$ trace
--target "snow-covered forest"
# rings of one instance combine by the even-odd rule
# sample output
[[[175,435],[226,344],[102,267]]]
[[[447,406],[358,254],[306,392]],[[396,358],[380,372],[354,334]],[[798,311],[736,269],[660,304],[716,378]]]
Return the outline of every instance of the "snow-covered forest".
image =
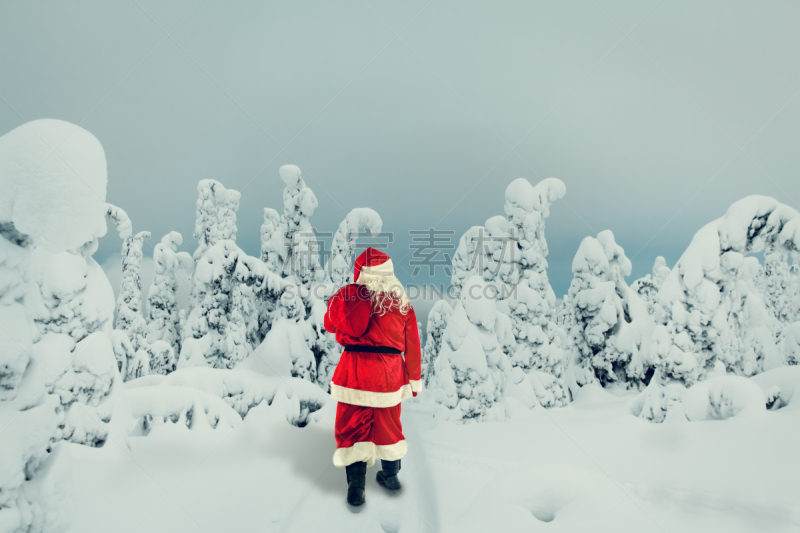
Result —
[[[461,235],[451,263],[454,300],[438,300],[424,318],[423,393],[403,406],[410,440],[403,496],[393,499],[368,486],[374,507],[352,515],[343,502],[344,474],[332,466],[334,403],[329,396],[330,380],[342,349],[322,325],[328,297],[352,279],[359,235],[384,231],[380,214],[368,207],[351,210],[334,232],[330,256],[321,257],[312,218],[319,202],[296,165],[281,166],[282,211],[264,206],[260,254],[248,255],[236,243],[240,193],[215,180],[198,181],[194,240],[175,232],[151,236],[147,220],[130,220],[124,207],[106,203],[107,161],[101,142],[85,129],[59,120],[36,120],[0,136],[0,370],[0,532],[117,531],[480,531],[581,531],[593,525],[607,531],[790,531],[800,527],[797,486],[798,403],[792,399],[800,378],[800,213],[776,199],[757,195],[743,198],[699,231],[674,266],[659,256],[650,274],[631,281],[631,262],[610,228],[585,238],[575,252],[569,292],[558,299],[548,280],[546,220],[570,188],[557,178],[509,180],[504,198],[492,199],[499,213]],[[122,238],[119,296],[93,255],[108,230]],[[147,241],[154,243],[155,280],[143,291],[142,262]],[[187,305],[181,305],[177,293],[180,281],[192,288]]]

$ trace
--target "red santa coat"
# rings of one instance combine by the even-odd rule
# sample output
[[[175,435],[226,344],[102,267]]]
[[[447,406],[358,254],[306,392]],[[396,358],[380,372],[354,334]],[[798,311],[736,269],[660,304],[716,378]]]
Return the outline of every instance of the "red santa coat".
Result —
[[[330,299],[324,322],[326,330],[336,335],[337,342],[344,346],[388,347],[398,349],[402,354],[343,351],[331,382],[331,396],[338,402],[335,432],[337,447],[333,463],[340,468],[355,462],[364,460],[371,466],[377,458],[394,461],[405,455],[407,448],[400,421],[400,402],[417,394],[420,389],[421,353],[416,318],[412,308],[405,315],[394,305],[383,314],[374,313],[365,286],[351,284],[342,288]]]

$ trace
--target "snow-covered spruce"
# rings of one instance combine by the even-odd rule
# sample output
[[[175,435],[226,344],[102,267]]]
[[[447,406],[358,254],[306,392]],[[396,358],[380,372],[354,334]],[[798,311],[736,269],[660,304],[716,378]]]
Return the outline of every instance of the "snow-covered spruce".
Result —
[[[780,343],[786,327],[800,319],[797,310],[798,290],[800,286],[788,262],[788,251],[769,246],[764,255],[763,275],[760,283],[756,284],[761,293],[767,308],[777,321],[775,332],[776,341]],[[800,259],[800,255],[796,256]]]
[[[453,311],[452,307],[444,300],[438,300],[428,313],[427,324],[427,336],[422,354],[422,379],[426,389],[431,388],[431,382],[435,374],[434,370],[436,360],[441,350],[444,334]]]
[[[214,428],[220,420],[231,426],[235,425],[236,419],[207,398],[198,396],[190,391],[197,391],[222,400],[240,417],[244,418],[250,410],[263,402],[271,405],[278,394],[285,394],[291,401],[286,413],[288,422],[299,427],[305,426],[312,415],[330,401],[330,397],[317,386],[302,379],[269,376],[243,369],[227,370],[204,368],[185,368],[164,376],[149,376],[127,383],[128,390],[132,393],[132,411],[144,428],[159,416],[175,422],[182,418],[190,426],[192,416],[185,413],[194,405],[196,397],[201,402],[209,424]]]
[[[4,326],[0,330],[0,425],[4,430],[0,446],[0,524],[4,524],[4,531],[26,530],[34,523],[45,523],[49,527],[67,527],[63,522],[68,503],[59,494],[58,485],[64,483],[58,477],[59,472],[54,476],[49,466],[56,462],[51,444],[58,434],[57,397],[47,392],[46,385],[49,378],[31,358],[34,340],[38,334],[35,324],[28,318],[26,307],[30,297],[27,291],[23,275],[30,253],[31,240],[23,240],[20,246],[5,237],[17,235],[12,223],[8,222],[2,228],[0,240],[0,322]],[[36,489],[55,482],[56,494]],[[0,159],[0,166],[7,162]],[[0,147],[5,139],[0,138]]]
[[[604,386],[619,386],[625,388],[643,388],[649,381],[653,371],[649,356],[650,342],[655,324],[644,303],[633,289],[628,287],[623,278],[631,273],[631,261],[625,256],[623,248],[616,243],[612,232],[607,230],[598,234],[597,238],[587,237],[582,242],[572,264],[574,276],[567,295],[564,300],[564,312],[568,315],[569,333],[574,353],[575,366],[571,375],[576,385],[583,385],[596,379]]]
[[[165,374],[175,370],[177,355],[180,351],[179,314],[177,299],[178,277],[180,272],[191,272],[193,265],[192,257],[187,252],[177,252],[177,248],[182,242],[182,236],[177,232],[173,231],[164,236],[159,244],[155,247],[153,256],[155,268],[154,280],[149,289],[147,303],[147,323],[148,328],[147,341],[152,344],[158,341],[162,341],[172,348],[173,357],[168,360],[153,361],[151,365],[153,374]]]
[[[494,243],[492,268],[498,288],[497,310],[510,317],[516,346],[505,345],[512,366],[524,372],[536,395],[536,401],[546,407],[565,405],[569,399],[563,380],[567,359],[563,346],[565,334],[556,323],[554,313],[557,300],[548,280],[546,256],[548,252],[544,231],[551,203],[565,195],[565,186],[559,179],[547,178],[534,186],[521,177],[513,182],[506,188],[505,205],[506,220],[497,217],[487,220],[486,225]],[[521,378],[517,376],[511,380],[518,385]]]
[[[791,365],[796,365],[800,364],[800,321],[799,321],[787,326],[784,331],[784,335],[782,340],[783,354],[786,364]]]
[[[281,270],[281,250],[284,237],[279,233],[280,225],[280,216],[277,211],[271,208],[264,208],[263,213],[264,221],[261,227],[261,261],[273,272],[278,274]]]
[[[141,265],[143,256],[142,249],[144,240],[150,238],[150,232],[143,231],[134,235],[130,235],[123,240],[122,251],[122,275],[119,293],[116,304],[115,317],[115,329],[127,332],[135,351],[146,342],[147,330],[143,313],[141,293],[142,292]]]
[[[281,229],[280,215],[273,208],[263,208],[264,221],[261,227],[261,249],[260,258],[266,269],[278,277],[282,277],[282,260],[281,251],[285,242],[284,236],[280,233]],[[259,315],[259,322],[260,326],[259,337],[263,340],[271,327],[280,294],[272,296],[264,294],[255,301]]]
[[[257,302],[267,299],[276,300],[283,290],[283,285],[279,277],[257,258],[249,257],[235,244],[236,226],[236,211],[240,194],[236,191],[225,189],[218,181],[204,180],[198,184],[199,198],[197,204],[196,235],[202,242],[195,254],[195,266],[192,282],[189,310],[180,322],[182,342],[178,366],[211,366],[217,368],[233,368],[250,354],[254,345],[260,341],[265,328],[263,322],[272,318],[260,315]]]
[[[215,368],[232,368],[249,355],[251,348],[247,341],[246,329],[241,312],[237,313],[233,298],[235,291],[242,283],[235,272],[244,254],[233,241],[222,240],[209,247],[203,255],[197,258],[194,275],[192,279],[192,295],[193,305],[184,323],[182,333],[183,337],[179,366],[211,366]]]
[[[111,330],[114,305],[113,290],[102,269],[92,257],[65,251],[55,253],[32,244],[26,276],[38,289],[38,297],[31,301],[31,312],[40,334],[53,333],[62,333],[68,335],[75,341],[79,341],[95,331]]]
[[[196,205],[196,218],[194,235],[198,240],[199,244],[194,254],[195,259],[202,257],[210,247],[222,240],[236,240],[236,215],[241,195],[238,191],[227,189],[217,181],[208,179],[199,181],[197,188],[198,192],[198,199]]]
[[[656,322],[651,353],[657,370],[635,413],[658,422],[668,418],[686,418],[681,400],[684,389],[702,380],[717,366],[737,375],[748,376],[784,363],[783,355],[775,342],[774,331],[775,323],[753,282],[758,269],[758,260],[745,254],[760,252],[766,247],[796,253],[800,248],[800,213],[769,197],[749,196],[731,205],[726,214],[698,231],[687,249],[662,285],[657,297]],[[666,396],[667,386],[672,391]]]
[[[110,334],[110,339],[117,361],[118,369],[125,381],[154,373],[166,373],[175,369],[176,363],[176,352],[171,342],[160,338],[162,323],[161,309],[160,305],[169,295],[160,291],[170,291],[169,280],[170,274],[163,271],[157,266],[156,281],[158,285],[151,288],[150,295],[155,297],[149,312],[154,322],[149,325],[143,313],[141,297],[142,290],[141,269],[143,240],[150,237],[150,232],[141,232],[131,236],[129,221],[127,225],[117,223],[118,228],[127,229],[122,248],[122,281],[116,307],[116,328]],[[158,262],[164,260],[163,247],[156,252]],[[186,255],[180,259],[187,263],[191,263],[191,259]],[[176,233],[165,238],[172,239],[181,236]],[[114,216],[109,209],[109,214],[122,220],[117,212]],[[172,297],[174,301],[174,285]],[[155,335],[151,327],[155,327]]]
[[[279,168],[280,176],[286,186],[283,192],[283,201],[284,211],[277,229],[273,234],[265,248],[262,238],[262,256],[272,257],[272,253],[277,255],[282,274],[286,277],[295,277],[298,284],[307,288],[312,282],[321,282],[325,274],[320,266],[314,230],[309,220],[319,203],[312,190],[306,186],[301,174],[301,170],[295,165],[285,165]]]
[[[460,298],[462,288],[466,280],[474,275],[478,275],[488,280],[493,279],[493,273],[490,269],[491,253],[491,238],[484,226],[472,226],[460,239],[452,260],[452,271],[451,282],[455,298]]]
[[[434,361],[434,377],[431,384],[436,402],[442,405],[442,413],[446,418],[463,421],[502,420],[505,416],[503,393],[511,367],[502,345],[514,341],[508,317],[497,311],[494,300],[486,296],[489,285],[480,277],[474,276],[465,281],[472,291],[462,291],[461,298],[456,304],[443,336],[440,352]]]
[[[654,315],[656,303],[656,296],[663,282],[669,274],[670,270],[667,266],[664,257],[658,256],[655,260],[652,273],[636,280],[631,285],[631,289],[638,294],[639,298],[644,302],[650,315]]]
[[[259,302],[259,312],[263,340],[246,366],[260,369],[271,374],[278,373],[283,374],[286,370],[283,358],[272,362],[275,347],[294,347],[289,353],[291,375],[316,381],[318,359],[310,347],[317,348],[325,342],[324,331],[316,333],[308,318],[314,316],[313,309],[312,286],[323,284],[313,292],[322,293],[319,299],[325,300],[331,291],[324,284],[324,273],[320,265],[314,230],[309,220],[318,204],[315,194],[306,185],[297,166],[285,165],[279,168],[280,177],[285,184],[283,195],[283,215],[279,217],[276,211],[268,208],[264,210],[264,221],[261,238],[261,257],[266,269],[282,280],[282,290]]]
[[[43,349],[55,349],[59,351],[69,348],[70,365],[49,384],[49,391],[60,398],[60,405],[56,411],[63,414],[58,437],[73,442],[95,447],[102,447],[109,438],[110,426],[113,419],[118,440],[122,446],[127,435],[126,418],[130,415],[126,410],[122,377],[118,371],[110,338],[106,332],[96,332],[76,344],[64,336],[47,337],[40,343]]]
[[[101,268],[91,257],[99,238],[106,233],[106,159],[98,139],[76,125],[56,120],[39,120],[23,125],[0,138],[0,196],[7,199],[0,204],[0,321],[4,326],[0,336],[0,426],[6,428],[0,444],[0,522],[4,531],[64,531],[70,519],[69,455],[62,454],[61,438],[87,444],[99,444],[113,434],[124,445],[126,416],[118,393],[122,384],[106,331],[111,329],[114,306],[113,291]],[[126,217],[112,209],[124,233]]]
[[[565,194],[565,185],[558,179],[548,178],[533,186],[521,177],[507,187],[505,195],[505,216],[496,216],[487,220],[484,225],[471,227],[461,238],[453,259],[452,283],[456,296],[463,300],[471,288],[466,281],[477,279],[489,282],[493,292],[492,299],[500,316],[509,318],[514,342],[503,342],[503,349],[511,365],[518,370],[510,381],[531,398],[521,400],[528,405],[540,404],[547,407],[565,405],[569,400],[563,379],[567,358],[563,348],[565,333],[556,323],[555,311],[556,299],[547,277],[547,245],[544,234],[545,220],[549,215],[550,204]],[[435,344],[429,349],[427,357],[435,359]]]

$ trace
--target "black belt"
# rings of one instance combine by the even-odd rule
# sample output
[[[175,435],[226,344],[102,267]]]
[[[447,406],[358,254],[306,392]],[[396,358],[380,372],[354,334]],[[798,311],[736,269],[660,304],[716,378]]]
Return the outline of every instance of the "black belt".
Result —
[[[384,353],[389,354],[402,354],[403,352],[395,348],[380,346],[349,345],[344,346],[345,351],[352,352]]]

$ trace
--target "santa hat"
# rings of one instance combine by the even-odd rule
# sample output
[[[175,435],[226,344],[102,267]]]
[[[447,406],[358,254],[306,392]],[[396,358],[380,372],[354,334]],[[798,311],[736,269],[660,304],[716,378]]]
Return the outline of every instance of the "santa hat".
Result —
[[[354,281],[358,281],[360,275],[380,277],[381,276],[393,276],[393,265],[389,256],[380,251],[370,247],[365,250],[355,261],[354,272]]]

